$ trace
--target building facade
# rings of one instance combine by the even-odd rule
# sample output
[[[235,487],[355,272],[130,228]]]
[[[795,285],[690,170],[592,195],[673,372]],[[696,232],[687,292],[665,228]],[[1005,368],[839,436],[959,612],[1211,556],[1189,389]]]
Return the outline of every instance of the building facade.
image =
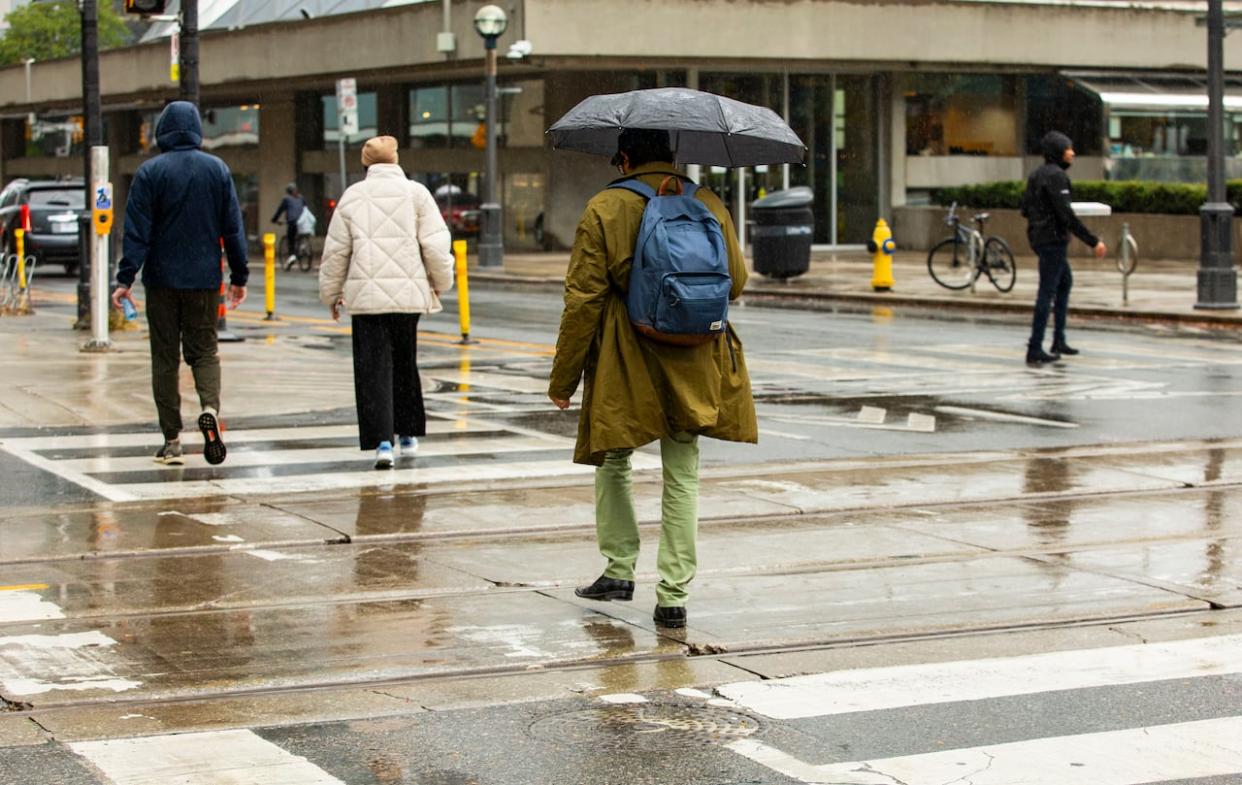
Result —
[[[816,243],[831,246],[859,245],[895,206],[923,203],[938,186],[1021,178],[1038,158],[1038,139],[1052,127],[1070,133],[1080,153],[1077,177],[1201,180],[1206,146],[1205,30],[1195,23],[1204,3],[1091,0],[662,0],[512,0],[501,52],[518,39],[532,42],[530,56],[501,60],[500,182],[507,248],[530,250],[568,246],[583,202],[616,175],[603,159],[550,150],[543,130],[590,94],[663,86],[691,86],[770,107],[785,117],[809,147],[805,165],[732,170],[704,167],[692,173],[724,196],[744,228],[747,202],[765,192],[805,184],[815,191]],[[397,135],[404,167],[460,210],[472,207],[481,189],[482,45],[470,24],[480,0],[407,3],[346,13],[207,29],[200,43],[206,146],[233,167],[251,235],[262,232],[287,183],[296,182],[323,218],[342,189],[338,146],[346,146],[347,178],[362,176],[357,150],[370,134]],[[31,100],[27,101],[23,69],[0,69],[0,176],[52,177],[81,171],[80,65],[70,60],[35,64]],[[118,192],[154,148],[153,119],[177,90],[168,80],[169,47],[156,30],[146,43],[101,55],[105,138],[113,151],[113,183]],[[360,133],[340,139],[333,84],[343,76],[357,79]],[[1231,165],[1242,176],[1238,127],[1242,119],[1242,89],[1228,101]],[[1242,41],[1227,38],[1226,63],[1242,63]],[[456,35],[454,52],[438,50],[445,30]]]

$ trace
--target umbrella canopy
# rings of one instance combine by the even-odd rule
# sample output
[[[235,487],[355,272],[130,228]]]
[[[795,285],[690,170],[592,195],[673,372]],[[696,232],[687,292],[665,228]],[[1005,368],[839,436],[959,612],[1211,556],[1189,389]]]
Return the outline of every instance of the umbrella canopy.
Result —
[[[554,148],[607,156],[616,153],[619,133],[625,129],[667,130],[677,163],[738,167],[805,162],[806,147],[788,125],[772,110],[709,93],[683,88],[657,88],[617,94],[596,95],[583,100],[549,129]]]

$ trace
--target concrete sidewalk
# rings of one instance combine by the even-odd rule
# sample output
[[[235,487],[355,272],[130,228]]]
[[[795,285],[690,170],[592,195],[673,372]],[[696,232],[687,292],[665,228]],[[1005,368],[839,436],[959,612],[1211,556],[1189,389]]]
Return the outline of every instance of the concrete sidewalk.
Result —
[[[809,273],[784,282],[757,275],[753,276],[746,291],[749,299],[794,301],[803,304],[856,304],[869,306],[900,305],[933,309],[1030,314],[1038,285],[1037,260],[1032,256],[1018,256],[1017,282],[1012,292],[1001,295],[986,279],[977,282],[976,291],[949,291],[936,284],[928,274],[925,252],[897,252],[893,263],[895,284],[891,292],[876,292],[871,288],[872,260],[869,253],[844,251],[814,253]],[[1071,303],[1072,317],[1196,323],[1227,328],[1242,327],[1242,310],[1199,310],[1194,307],[1197,297],[1197,262],[1140,260],[1138,270],[1130,277],[1128,302],[1123,302],[1121,277],[1114,258],[1073,262],[1075,280]],[[522,285],[561,286],[568,262],[569,252],[538,254],[507,254],[502,270],[471,267],[473,281]]]

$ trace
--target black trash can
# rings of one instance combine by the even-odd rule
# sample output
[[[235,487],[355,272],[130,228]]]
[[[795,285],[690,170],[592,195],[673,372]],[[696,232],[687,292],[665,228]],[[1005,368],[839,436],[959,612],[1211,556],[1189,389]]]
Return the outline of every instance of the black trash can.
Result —
[[[810,255],[813,238],[814,216],[811,206],[814,199],[813,189],[803,186],[774,192],[751,203],[751,238],[754,269],[756,273],[775,279],[785,279],[801,275],[809,269]]]

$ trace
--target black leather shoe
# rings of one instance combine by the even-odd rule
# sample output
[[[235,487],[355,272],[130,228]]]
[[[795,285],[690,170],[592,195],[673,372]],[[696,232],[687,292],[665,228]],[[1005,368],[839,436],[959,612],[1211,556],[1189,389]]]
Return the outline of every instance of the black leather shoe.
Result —
[[[653,616],[653,619],[658,626],[669,628],[681,628],[685,627],[687,618],[685,607],[656,606]]]
[[[615,600],[628,601],[633,599],[634,581],[616,579],[601,575],[592,585],[575,588],[575,595],[581,598],[603,601]]]
[[[1051,348],[1054,354],[1069,356],[1078,355],[1080,352],[1076,349],[1063,342],[1055,342]]]
[[[1027,365],[1036,366],[1056,362],[1061,359],[1059,354],[1049,354],[1040,349],[1029,351],[1026,358]]]

